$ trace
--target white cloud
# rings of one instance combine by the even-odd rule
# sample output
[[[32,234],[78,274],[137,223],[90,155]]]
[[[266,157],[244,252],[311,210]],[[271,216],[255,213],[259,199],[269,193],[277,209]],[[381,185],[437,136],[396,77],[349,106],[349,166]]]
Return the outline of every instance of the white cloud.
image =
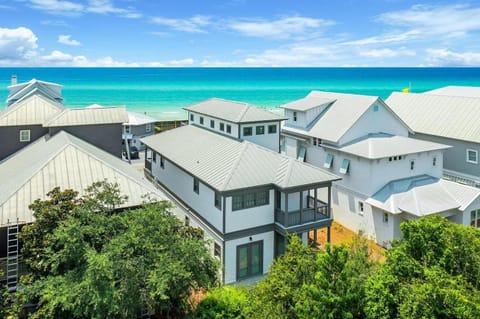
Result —
[[[29,0],[30,6],[35,9],[47,12],[52,14],[67,15],[65,16],[78,15],[84,10],[84,6],[81,4],[73,2],[60,0]]]
[[[174,30],[191,33],[206,33],[205,27],[209,26],[212,22],[211,21],[211,17],[208,16],[198,15],[193,16],[193,17],[185,19],[176,19],[160,17],[152,17],[151,22],[155,24],[160,25],[166,26]]]
[[[234,21],[227,23],[227,27],[239,32],[244,35],[254,37],[281,39],[286,39],[295,36],[306,36],[309,32],[317,30],[322,27],[333,25],[333,21],[296,16],[269,21],[265,20],[249,21]]]
[[[172,60],[168,62],[168,65],[173,66],[190,66],[194,64],[194,59],[190,58],[185,58],[187,59],[176,60]]]
[[[100,58],[95,60],[91,60],[86,57],[82,55],[77,55],[77,56],[57,50],[53,50],[49,55],[45,55],[40,57],[40,66],[60,66],[83,67],[136,67],[140,65],[136,63],[130,63],[117,61],[110,57],[109,56]]]
[[[71,35],[59,35],[58,38],[58,43],[59,43],[71,46],[78,46],[82,44],[78,41],[73,39],[71,39]]]
[[[428,65],[433,66],[476,66],[480,65],[480,52],[454,52],[447,49],[427,49],[427,61]]]
[[[362,45],[372,45],[381,44],[398,43],[410,41],[418,38],[421,36],[421,32],[416,30],[409,30],[411,31],[390,33],[377,36],[369,37],[357,40],[343,42],[344,45],[351,45],[355,46]]]
[[[142,17],[142,14],[137,12],[132,9],[120,8],[114,6],[111,0],[89,0],[89,5],[86,9],[87,12],[102,14],[116,14],[122,17],[127,18],[137,19]]]
[[[461,35],[474,30],[480,30],[480,8],[472,8],[467,5],[459,4],[454,4],[450,5],[414,5],[409,9],[385,13],[378,16],[377,20],[388,25],[404,27],[411,29],[420,29],[424,35],[437,34],[443,37],[449,37]]]
[[[29,29],[24,27],[20,27],[15,29],[0,28],[0,61],[22,61],[27,60],[32,58],[36,55],[37,43],[37,38],[35,34]]]
[[[382,49],[374,49],[365,51],[358,53],[362,56],[374,58],[392,58],[402,56],[414,56],[416,55],[415,51],[402,48],[396,49],[384,48]]]

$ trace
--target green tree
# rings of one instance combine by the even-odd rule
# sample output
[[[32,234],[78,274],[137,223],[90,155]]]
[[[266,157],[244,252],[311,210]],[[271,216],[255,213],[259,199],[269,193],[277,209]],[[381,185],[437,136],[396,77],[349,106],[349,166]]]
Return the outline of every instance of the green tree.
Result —
[[[365,318],[363,307],[365,302],[365,281],[371,275],[375,268],[375,264],[370,260],[370,255],[366,241],[358,238],[348,245],[344,244],[337,246],[327,245],[324,251],[320,252],[317,256],[317,270],[314,281],[303,285],[300,294],[296,295],[296,303],[295,308],[298,318]]]
[[[212,290],[207,293],[203,299],[198,305],[195,311],[192,315],[192,318],[203,319],[245,319],[249,306],[248,295],[249,291],[245,288],[230,286],[226,286]]]
[[[37,303],[36,311],[32,314],[31,318],[134,318],[139,315],[143,307],[147,307],[150,312],[169,316],[184,313],[190,310],[189,298],[194,291],[215,285],[218,263],[210,255],[199,230],[184,225],[170,213],[170,205],[166,202],[149,204],[140,209],[116,211],[125,199],[118,191],[118,186],[104,182],[93,184],[80,199],[75,192],[55,190],[48,194],[58,200],[36,201],[33,206],[37,220],[21,234],[24,241],[32,240],[32,233],[41,233],[40,239],[25,243],[24,251],[27,255],[40,254],[26,261],[32,273],[22,278],[23,289],[19,293],[19,302],[29,301]],[[50,225],[50,233],[46,234],[37,223]],[[38,269],[42,270],[42,277],[33,273]],[[43,267],[37,266],[40,261]]]
[[[455,224],[442,217],[435,215],[421,218],[417,221],[405,222],[401,224],[403,239],[394,243],[392,248],[387,254],[387,259],[378,272],[371,276],[367,281],[366,290],[367,301],[365,310],[369,318],[480,318],[479,300],[480,260],[480,236],[478,231],[473,228]]]

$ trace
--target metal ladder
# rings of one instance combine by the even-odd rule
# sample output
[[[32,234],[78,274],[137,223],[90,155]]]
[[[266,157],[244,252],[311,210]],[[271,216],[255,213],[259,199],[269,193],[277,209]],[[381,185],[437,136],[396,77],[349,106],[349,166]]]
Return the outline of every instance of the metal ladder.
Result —
[[[18,222],[14,224],[8,224],[7,229],[7,270],[6,274],[7,280],[7,286],[10,291],[16,290],[18,282],[19,268],[19,246],[18,237],[19,227]]]

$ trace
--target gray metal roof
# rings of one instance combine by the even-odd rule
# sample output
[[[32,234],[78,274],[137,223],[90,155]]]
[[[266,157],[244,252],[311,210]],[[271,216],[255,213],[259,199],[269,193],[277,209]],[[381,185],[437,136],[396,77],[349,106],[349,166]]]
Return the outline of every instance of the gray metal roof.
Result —
[[[423,94],[405,93],[393,92],[385,102],[417,133],[421,133],[445,137],[455,139],[480,143],[480,98],[435,95],[429,94]]]
[[[394,214],[405,212],[418,217],[436,213],[440,213],[455,209],[463,211],[476,199],[480,196],[480,189],[441,179],[439,179],[426,175],[421,175],[414,177],[392,181],[387,184],[370,198],[365,201],[371,205]]]
[[[317,91],[312,91],[304,98],[302,103],[308,104],[307,100],[311,100],[313,105],[319,99],[329,100],[334,101],[322,112],[317,120],[310,126],[305,129],[296,128],[284,125],[282,130],[293,133],[310,136],[337,143],[342,137],[359,119],[374,103],[379,103],[389,109],[389,108],[379,97],[363,95],[338,93]],[[408,126],[400,119],[398,120],[409,130]]]
[[[480,87],[464,86],[448,86],[444,87],[429,91],[423,93],[423,94],[440,95],[452,96],[469,97],[473,97],[480,98]]]
[[[65,109],[62,105],[51,100],[39,94],[34,94],[25,99],[10,106],[0,112],[0,126],[36,125],[42,124],[49,118]]]
[[[321,106],[325,106],[335,101],[335,100],[328,98],[327,98],[320,96],[310,95],[313,93],[310,93],[307,97],[297,100],[288,103],[281,106],[282,108],[299,111],[305,111]]]
[[[84,189],[94,182],[106,179],[111,182],[117,182],[122,193],[128,196],[128,200],[122,207],[129,207],[141,205],[145,201],[144,195],[148,194],[154,199],[162,200],[166,198],[163,194],[152,186],[135,168],[118,158],[88,143],[63,131],[52,137],[43,137],[32,143],[0,163],[0,175],[5,182],[0,184],[0,226],[6,225],[8,221],[30,222],[34,219],[28,207],[36,198],[46,199],[45,194],[56,186],[66,189],[74,189],[83,194]]]
[[[265,185],[275,185],[282,189],[339,180],[339,177],[324,170],[280,154],[247,141],[240,141],[211,132],[191,125],[187,125],[152,136],[143,138],[142,142],[215,189],[221,191],[226,191]]]
[[[41,92],[48,98],[54,100],[63,100],[61,94],[61,90],[62,86],[58,84],[49,82],[42,81],[35,79],[30,80],[30,81],[13,85],[7,86],[10,92],[7,98],[7,104],[10,104],[15,101],[23,99],[27,95],[29,95],[32,91],[36,90]]]
[[[125,123],[125,125],[133,125],[131,126],[143,125],[151,123],[154,123],[158,121],[157,119],[151,117],[144,114],[133,112],[128,112],[128,123]]]
[[[221,119],[235,123],[245,123],[263,121],[278,121],[285,120],[285,117],[273,113],[265,109],[262,109],[246,103],[227,100],[216,98],[212,98],[184,108],[185,110]]]
[[[106,107],[102,108],[74,108],[64,109],[62,112],[55,115],[47,121],[44,125],[46,127],[73,126],[80,125],[112,124],[128,122],[128,115],[125,107]]]
[[[335,149],[347,153],[370,159],[377,159],[400,155],[404,155],[422,152],[445,149],[449,148],[450,146],[442,144],[426,141],[411,138],[402,136],[396,136],[384,134],[371,134],[346,145],[341,147],[332,147],[325,145],[325,147]]]

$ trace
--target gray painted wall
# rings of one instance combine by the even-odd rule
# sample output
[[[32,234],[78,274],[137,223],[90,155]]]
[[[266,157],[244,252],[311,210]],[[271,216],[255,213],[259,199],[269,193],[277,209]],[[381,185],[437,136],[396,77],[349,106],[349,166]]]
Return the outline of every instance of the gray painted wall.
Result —
[[[28,125],[26,126],[0,126],[0,160],[4,159],[44,135],[48,133],[48,129],[44,128],[40,125]],[[30,142],[20,142],[20,130],[25,130],[30,129]]]
[[[77,126],[55,127],[50,128],[50,135],[54,135],[60,131],[63,130],[110,153],[115,156],[121,158],[122,154],[122,131],[123,129],[122,124],[106,124],[102,125],[91,125]]]
[[[466,149],[472,149],[477,150],[480,158],[480,145],[476,143],[429,135],[418,133],[410,136],[417,139],[425,140],[448,145],[453,147],[444,151],[443,160],[443,167],[446,169],[456,171],[462,173],[476,176],[480,178],[480,160],[478,164],[468,163],[466,160]]]

